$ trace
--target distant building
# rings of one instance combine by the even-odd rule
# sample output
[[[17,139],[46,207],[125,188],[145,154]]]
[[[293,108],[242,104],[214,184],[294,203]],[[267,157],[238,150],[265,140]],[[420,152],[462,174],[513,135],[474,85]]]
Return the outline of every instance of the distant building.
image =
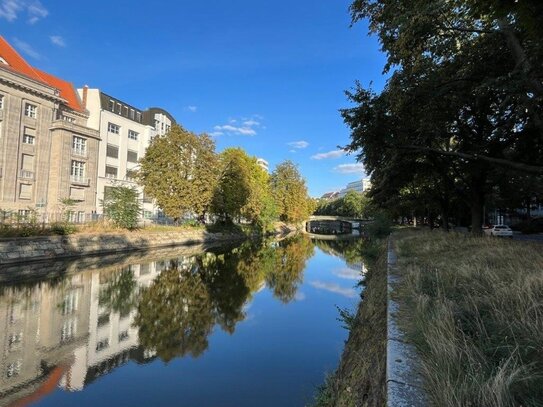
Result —
[[[269,172],[269,162],[262,158],[257,158],[257,164],[267,172]]]
[[[354,191],[360,194],[361,194],[367,191],[371,188],[371,182],[369,178],[365,178],[365,179],[360,180],[349,183],[346,187],[339,192],[339,197],[341,198],[345,196],[349,191]]]
[[[339,196],[339,191],[334,191],[332,192],[328,192],[322,195],[320,199],[325,200],[333,200],[338,198]]]

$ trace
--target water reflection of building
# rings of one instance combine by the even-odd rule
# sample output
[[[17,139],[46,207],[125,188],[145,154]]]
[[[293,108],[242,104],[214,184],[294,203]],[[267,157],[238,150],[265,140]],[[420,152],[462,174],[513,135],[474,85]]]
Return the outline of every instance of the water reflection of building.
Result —
[[[35,400],[52,391],[59,385],[66,390],[77,391],[100,376],[131,360],[142,363],[154,357],[153,351],[139,348],[138,330],[133,323],[137,311],[134,306],[126,310],[114,310],[104,302],[101,295],[111,282],[111,277],[123,270],[132,274],[135,284],[133,294],[150,285],[157,275],[169,265],[165,260],[151,263],[129,266],[123,269],[83,272],[69,277],[58,283],[44,282],[30,288],[5,288],[0,297],[0,324],[4,328],[0,336],[0,345],[3,352],[0,358],[0,406],[6,406],[16,402]],[[179,263],[188,265],[194,260],[189,257],[178,258]]]
[[[74,350],[86,342],[88,336],[89,310],[91,295],[90,290],[91,286],[88,274],[80,274],[69,278],[57,285],[44,283],[31,288],[6,288],[0,299],[0,323],[4,328],[0,338],[0,345],[3,352],[0,362],[0,405],[8,405],[17,400],[33,398],[51,391],[60,377],[73,361]]]

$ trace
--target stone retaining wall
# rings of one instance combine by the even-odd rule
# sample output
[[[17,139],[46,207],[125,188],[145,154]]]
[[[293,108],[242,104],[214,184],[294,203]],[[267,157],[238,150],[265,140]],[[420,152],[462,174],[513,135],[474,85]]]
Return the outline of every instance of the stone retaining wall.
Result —
[[[54,236],[4,239],[0,239],[0,265],[43,260],[101,254],[106,254],[134,250],[147,250],[152,248],[215,242],[219,241],[238,240],[245,238],[243,234],[225,233],[210,233],[203,230],[184,230],[177,232],[157,232],[153,233],[137,232],[112,234],[80,234],[65,236]]]

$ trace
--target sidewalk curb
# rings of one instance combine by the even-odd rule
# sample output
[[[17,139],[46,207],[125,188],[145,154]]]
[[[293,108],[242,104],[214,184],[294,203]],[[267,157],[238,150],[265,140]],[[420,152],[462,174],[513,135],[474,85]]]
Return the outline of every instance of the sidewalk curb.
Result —
[[[395,284],[401,280],[396,268],[397,258],[391,237],[388,238],[387,273],[387,284],[388,288],[387,303],[387,358],[386,373],[387,407],[424,407],[429,405],[423,387],[423,381],[420,371],[420,362],[414,346],[408,342],[403,331],[398,325],[396,314],[399,309],[400,305],[392,299]]]

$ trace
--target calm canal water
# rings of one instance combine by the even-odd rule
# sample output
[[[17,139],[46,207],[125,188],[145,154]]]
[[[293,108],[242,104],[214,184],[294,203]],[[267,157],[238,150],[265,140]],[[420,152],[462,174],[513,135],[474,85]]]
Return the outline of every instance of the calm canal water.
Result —
[[[338,307],[354,310],[360,298],[359,282],[363,277],[364,267],[358,255],[361,241],[312,241],[302,235],[281,241],[270,241],[260,244],[247,242],[236,248],[215,248],[204,251],[196,247],[149,252],[7,268],[1,270],[0,293],[0,406],[193,406],[198,407],[303,406],[310,402],[317,387],[337,365],[347,334],[338,318]],[[44,277],[21,280],[21,276],[37,274]]]

